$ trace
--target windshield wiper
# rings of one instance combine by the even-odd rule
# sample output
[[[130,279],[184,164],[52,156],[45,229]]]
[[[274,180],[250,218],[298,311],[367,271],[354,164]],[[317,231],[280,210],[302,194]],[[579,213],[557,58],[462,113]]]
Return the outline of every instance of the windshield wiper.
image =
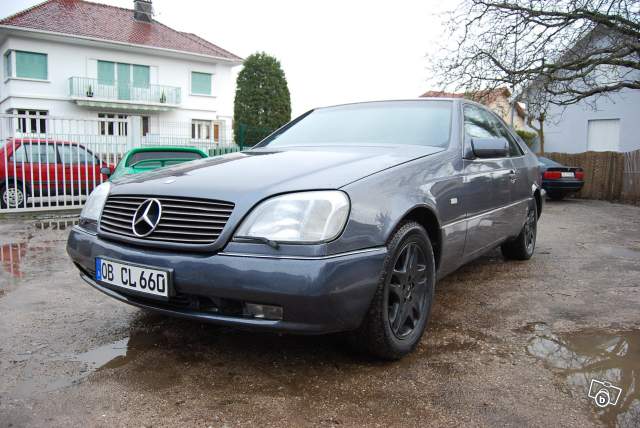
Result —
[[[273,241],[265,237],[253,236],[236,236],[235,235],[234,240],[238,240],[246,242],[260,243],[265,244],[275,249],[279,249],[279,244],[275,241]]]

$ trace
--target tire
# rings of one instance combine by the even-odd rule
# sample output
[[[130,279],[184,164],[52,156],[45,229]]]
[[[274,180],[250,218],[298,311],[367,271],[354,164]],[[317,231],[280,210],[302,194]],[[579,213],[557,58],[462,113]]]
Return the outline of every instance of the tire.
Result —
[[[14,185],[14,182],[10,181],[9,180],[8,185],[3,183],[0,187],[0,207],[5,209],[8,208],[17,208],[24,205],[25,201],[25,193],[23,190],[22,183],[18,182]]]
[[[533,256],[535,249],[537,233],[537,206],[534,202],[529,208],[527,215],[527,219],[520,233],[515,239],[502,244],[501,249],[503,255],[505,259],[518,260],[528,260]]]
[[[428,235],[423,227],[415,222],[406,222],[399,227],[387,245],[388,250],[376,292],[361,326],[347,336],[352,346],[358,350],[386,360],[397,360],[414,350],[421,339],[426,326],[433,302],[435,281],[435,262],[433,249]]]

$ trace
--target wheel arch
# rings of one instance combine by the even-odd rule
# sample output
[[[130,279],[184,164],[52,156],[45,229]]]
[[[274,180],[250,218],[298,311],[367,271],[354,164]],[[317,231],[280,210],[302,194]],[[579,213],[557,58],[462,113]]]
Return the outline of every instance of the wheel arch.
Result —
[[[426,205],[419,205],[408,210],[395,225],[386,240],[390,239],[394,232],[404,223],[408,221],[414,221],[423,226],[427,232],[433,248],[436,267],[436,269],[439,269],[442,251],[442,232],[439,220],[435,210],[431,207]]]

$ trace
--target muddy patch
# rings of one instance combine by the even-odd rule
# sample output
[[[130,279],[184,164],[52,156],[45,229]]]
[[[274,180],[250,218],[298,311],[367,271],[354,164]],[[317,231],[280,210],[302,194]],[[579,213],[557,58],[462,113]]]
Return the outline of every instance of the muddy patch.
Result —
[[[545,323],[533,323],[524,328],[534,335],[527,343],[527,353],[543,361],[545,365],[561,377],[569,389],[569,393],[577,398],[588,398],[596,416],[606,426],[618,426],[623,427],[640,426],[640,330],[626,330],[614,331],[598,329],[588,329],[575,332],[560,334],[554,333]]]

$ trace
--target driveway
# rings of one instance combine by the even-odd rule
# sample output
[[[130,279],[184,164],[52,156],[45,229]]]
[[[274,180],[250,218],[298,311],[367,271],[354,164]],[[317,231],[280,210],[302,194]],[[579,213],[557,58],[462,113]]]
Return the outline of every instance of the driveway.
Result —
[[[595,201],[570,200],[548,204],[540,223],[536,255],[528,262],[504,262],[497,250],[439,282],[430,324],[416,353],[396,363],[379,362],[348,351],[339,336],[304,337],[257,334],[158,316],[113,301],[82,282],[64,251],[67,232],[73,221],[0,220],[0,426],[219,426],[256,425],[275,426],[388,425],[421,426],[464,425],[479,426],[640,426],[640,208]],[[616,404],[599,410],[587,395],[592,379],[607,381],[623,389]]]

